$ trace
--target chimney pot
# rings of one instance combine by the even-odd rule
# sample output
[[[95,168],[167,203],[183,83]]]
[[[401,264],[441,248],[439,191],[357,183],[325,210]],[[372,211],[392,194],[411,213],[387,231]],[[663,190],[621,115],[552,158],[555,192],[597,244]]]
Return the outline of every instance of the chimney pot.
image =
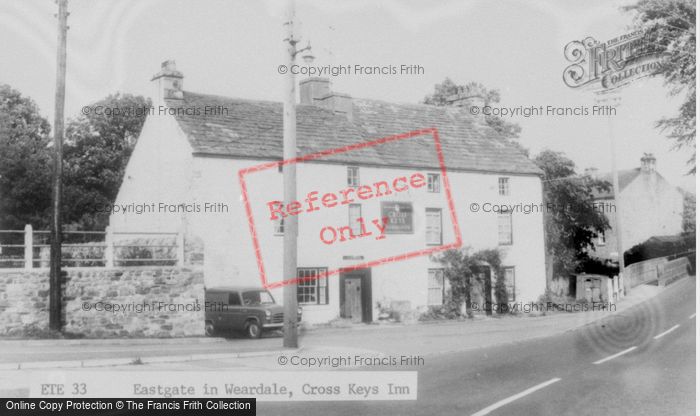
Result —
[[[486,104],[486,100],[483,96],[460,89],[460,92],[449,97],[447,99],[448,104],[455,107],[466,108],[470,114],[475,115],[478,121],[485,122],[485,116],[483,110]],[[471,110],[472,107],[476,107],[478,111]]]
[[[176,64],[174,60],[166,60],[168,61],[164,61],[161,65],[161,69],[163,70],[172,71],[176,71]]]
[[[459,93],[461,94],[456,94],[449,97],[447,99],[448,104],[459,107],[474,106],[482,107],[485,106],[485,98],[479,95],[467,94]]]
[[[644,153],[643,157],[639,160],[641,160],[641,168],[642,172],[649,173],[654,172],[656,169],[656,159],[653,155],[652,153]]]

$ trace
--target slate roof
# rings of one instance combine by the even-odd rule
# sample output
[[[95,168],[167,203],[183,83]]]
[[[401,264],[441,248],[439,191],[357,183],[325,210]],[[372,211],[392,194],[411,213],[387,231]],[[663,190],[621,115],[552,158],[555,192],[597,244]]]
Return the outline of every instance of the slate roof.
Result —
[[[353,120],[349,121],[345,116],[317,106],[297,105],[297,133],[298,153],[301,155],[381,138],[387,136],[433,127],[438,129],[447,168],[457,170],[540,175],[541,171],[537,166],[493,129],[476,121],[465,109],[414,104],[396,104],[374,100],[353,98]],[[190,141],[195,155],[201,155],[278,160],[282,158],[283,104],[276,102],[249,100],[184,92],[183,100],[168,100],[167,104],[173,108],[200,108],[199,114],[177,114],[176,119]],[[432,137],[422,136],[324,157],[324,161],[370,165],[413,167],[435,169],[439,167]],[[228,109],[228,115],[204,115],[203,106],[222,106]]]
[[[633,168],[635,169],[622,170],[618,171],[618,178],[620,193],[641,174],[641,168]],[[612,185],[608,191],[600,192],[595,189],[593,193],[595,199],[609,199],[614,198]],[[613,184],[612,172],[605,173],[598,178]],[[653,172],[657,176],[657,180],[664,180],[662,176],[657,172]]]

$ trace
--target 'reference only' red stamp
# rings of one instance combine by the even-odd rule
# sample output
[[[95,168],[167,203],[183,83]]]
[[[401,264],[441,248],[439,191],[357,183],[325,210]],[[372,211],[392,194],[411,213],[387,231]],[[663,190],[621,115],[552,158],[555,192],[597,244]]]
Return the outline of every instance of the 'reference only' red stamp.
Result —
[[[238,177],[262,286],[269,289],[295,283],[305,282],[350,271],[423,256],[461,246],[462,240],[437,128],[428,128],[337,148],[329,149],[287,160],[264,163],[239,170]],[[328,185],[333,182],[326,179],[325,171],[310,171],[321,166],[331,166],[338,170],[338,160],[328,160],[337,155],[347,156],[351,152],[366,152],[374,147],[404,145],[411,140],[422,140],[421,150],[427,150],[425,143],[432,142],[438,166],[434,169],[387,166],[380,166],[373,180],[361,181],[358,173],[355,182],[344,187]],[[299,251],[306,249],[313,251],[315,257],[336,257],[340,250],[362,251],[376,257],[368,259],[359,255],[362,260],[355,264],[344,264],[312,278],[289,277],[282,279],[270,279],[266,272],[265,261],[271,262],[282,256],[280,241],[269,240],[267,232],[290,216],[299,216]],[[454,238],[451,242],[427,245],[414,226],[412,202],[426,194],[428,186],[428,171],[439,171],[439,177]],[[278,173],[282,165],[297,163],[310,170],[305,179],[298,168],[298,200],[285,204],[280,195],[270,195],[270,181],[282,183]],[[374,214],[362,216],[363,207]],[[432,181],[438,177],[433,173]],[[354,162],[346,162],[349,167]]]

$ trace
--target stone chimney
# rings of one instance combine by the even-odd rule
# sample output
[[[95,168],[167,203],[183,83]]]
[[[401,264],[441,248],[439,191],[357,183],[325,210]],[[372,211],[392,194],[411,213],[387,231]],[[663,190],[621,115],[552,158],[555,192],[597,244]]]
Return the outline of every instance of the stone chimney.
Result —
[[[344,114],[351,122],[353,119],[352,97],[350,95],[331,91],[329,78],[312,77],[303,80],[299,82],[300,94],[300,104],[305,105],[313,105],[325,108],[339,114]]]
[[[656,159],[653,155],[652,153],[644,153],[644,156],[640,159],[641,161],[641,171],[645,173],[652,173],[656,171]]]
[[[458,93],[448,97],[447,100],[448,105],[465,108],[469,113],[475,116],[478,120],[483,121],[485,117],[483,109],[486,104],[485,97],[472,91],[466,88],[460,88]],[[472,111],[472,107],[476,107],[476,109]]]
[[[314,100],[328,96],[331,92],[329,79],[320,77],[309,77],[311,78],[306,78],[299,82],[300,94],[300,104],[305,105],[315,105]]]
[[[183,99],[183,93],[182,88],[184,75],[176,69],[176,64],[174,60],[163,61],[161,65],[161,71],[154,75],[151,81],[153,82],[155,89],[153,99],[155,105],[163,105],[166,99]]]
[[[345,115],[351,122],[353,120],[352,97],[347,94],[331,92],[329,95],[319,99],[315,99],[315,104],[333,111],[336,113]]]

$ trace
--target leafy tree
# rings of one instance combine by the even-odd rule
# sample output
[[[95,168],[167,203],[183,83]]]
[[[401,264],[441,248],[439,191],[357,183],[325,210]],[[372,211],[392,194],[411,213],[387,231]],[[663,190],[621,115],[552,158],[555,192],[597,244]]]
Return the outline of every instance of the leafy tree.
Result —
[[[574,162],[559,152],[544,150],[534,158],[534,162],[545,172],[544,185],[546,246],[551,263],[550,272],[560,276],[574,272],[581,261],[585,259],[588,249],[596,249],[592,239],[610,227],[604,213],[595,207],[592,190],[606,191],[610,189],[610,183],[587,176],[576,175]]]
[[[682,223],[682,234],[695,234],[696,228],[696,198],[695,194],[688,192],[683,192],[684,198],[683,210]]]
[[[39,114],[39,110],[34,101],[7,85],[0,85],[0,229],[23,229],[25,224],[33,224],[35,228],[43,228],[49,225],[50,221],[52,157],[48,147],[50,140],[50,126],[47,120]]]
[[[480,83],[472,82],[466,84],[462,86],[455,84],[450,78],[446,78],[442,83],[434,85],[434,92],[424,98],[423,103],[431,105],[442,106],[447,106],[449,97],[458,94],[461,87],[471,94],[478,95],[484,98],[485,106],[492,106],[500,102],[500,92],[495,89],[489,89]],[[523,153],[528,154],[528,152],[517,140],[521,132],[521,128],[518,124],[505,121],[502,117],[491,115],[486,115],[485,118],[487,124],[520,149]]]
[[[65,222],[81,229],[89,229],[102,230],[108,223],[109,214],[97,212],[97,208],[114,202],[123,178],[125,168],[147,114],[136,110],[152,105],[145,97],[116,93],[88,106],[96,110],[69,121],[66,128],[66,144],[64,152],[64,180]],[[121,111],[111,111],[117,108]]]
[[[657,123],[657,127],[668,133],[669,138],[673,140],[675,149],[687,148],[692,149],[692,155],[688,162],[690,169],[690,174],[694,174],[696,169],[695,151],[696,119],[696,1],[688,0],[640,0],[635,4],[624,8],[624,10],[633,12],[635,16],[635,25],[637,29],[647,30],[653,42],[665,48],[668,54],[662,73],[671,95],[685,94],[685,99],[678,112],[676,117],[660,119]]]

